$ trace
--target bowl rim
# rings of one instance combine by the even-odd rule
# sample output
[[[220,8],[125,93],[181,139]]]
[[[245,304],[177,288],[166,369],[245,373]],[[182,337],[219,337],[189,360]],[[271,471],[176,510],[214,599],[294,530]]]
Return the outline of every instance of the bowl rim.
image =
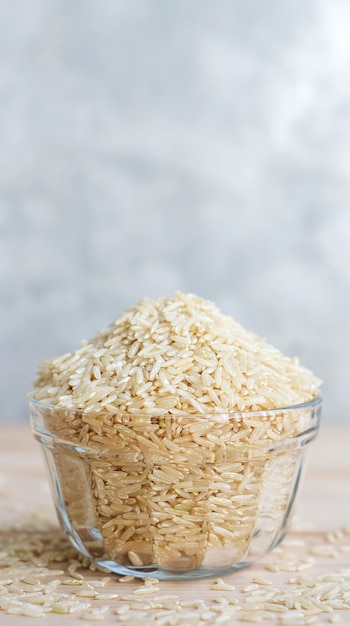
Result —
[[[276,415],[297,410],[304,410],[321,408],[323,401],[323,395],[319,394],[310,400],[292,405],[288,405],[269,409],[260,409],[252,411],[247,410],[241,411],[230,411],[214,412],[198,413],[180,412],[172,413],[167,411],[161,413],[157,412],[156,406],[154,412],[136,411],[131,412],[125,411],[120,411],[116,408],[115,412],[105,410],[102,405],[100,409],[76,408],[60,406],[39,400],[31,396],[28,397],[29,405],[34,407],[67,413],[72,413],[76,415],[117,415],[130,418],[135,417],[148,419],[153,418],[175,418],[184,417],[199,418],[203,419],[208,418],[213,418],[217,419],[226,417],[241,419],[257,416]]]

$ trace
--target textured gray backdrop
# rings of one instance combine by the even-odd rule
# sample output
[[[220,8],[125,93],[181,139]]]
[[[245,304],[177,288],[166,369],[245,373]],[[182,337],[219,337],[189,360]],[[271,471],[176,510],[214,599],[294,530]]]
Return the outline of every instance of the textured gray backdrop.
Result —
[[[124,308],[145,296],[169,295],[176,289],[194,292],[217,302],[224,311],[289,354],[296,355],[324,379],[325,420],[347,420],[350,367],[349,321],[350,317],[350,87],[350,0],[0,0],[0,160],[1,420],[27,420],[26,395],[41,360],[69,350],[117,317]]]

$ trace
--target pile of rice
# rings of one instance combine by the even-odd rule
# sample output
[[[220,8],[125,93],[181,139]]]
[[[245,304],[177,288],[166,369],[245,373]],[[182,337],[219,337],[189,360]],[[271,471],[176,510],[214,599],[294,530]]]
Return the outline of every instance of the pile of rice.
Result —
[[[245,556],[261,515],[270,518],[271,543],[281,525],[298,469],[297,464],[298,451],[283,454],[276,444],[300,434],[309,425],[312,409],[282,410],[311,400],[319,394],[320,381],[309,371],[219,311],[215,305],[194,295],[177,292],[173,297],[155,300],[147,299],[128,309],[113,323],[75,351],[43,363],[31,395],[34,399],[50,405],[41,409],[47,427],[62,437],[88,447],[92,451],[81,458],[81,468],[65,453],[56,454],[56,466],[68,513],[75,530],[83,536],[86,529],[96,525],[103,537],[105,551],[119,562],[137,567],[153,565],[173,569],[191,569],[216,563],[227,567]],[[85,486],[79,496],[78,482],[89,480],[90,503]],[[268,504],[263,494],[268,482],[270,490]],[[236,413],[251,412],[244,416]]]
[[[187,295],[177,292],[174,297],[156,300],[144,299],[136,306],[128,309],[113,323],[75,351],[44,363],[34,387],[33,395],[36,399],[66,408],[108,412],[125,411],[131,414],[142,412],[155,415],[190,413],[202,414],[271,409],[289,406],[310,400],[318,394],[319,382],[310,371],[300,366],[297,360],[286,357],[258,336],[246,330],[231,318],[222,314],[214,304],[191,294]]]

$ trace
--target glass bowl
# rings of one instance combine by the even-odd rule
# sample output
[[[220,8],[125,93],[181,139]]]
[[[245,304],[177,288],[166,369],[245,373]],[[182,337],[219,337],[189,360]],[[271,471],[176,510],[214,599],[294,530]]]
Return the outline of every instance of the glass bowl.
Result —
[[[68,538],[76,549],[98,566],[116,574],[163,579],[188,579],[222,575],[247,566],[263,556],[282,540],[289,527],[308,448],[318,431],[321,409],[321,397],[312,401],[286,408],[245,413],[198,415],[165,415],[102,413],[62,409],[30,399],[31,422],[34,436],[41,445],[45,457],[58,518]]]

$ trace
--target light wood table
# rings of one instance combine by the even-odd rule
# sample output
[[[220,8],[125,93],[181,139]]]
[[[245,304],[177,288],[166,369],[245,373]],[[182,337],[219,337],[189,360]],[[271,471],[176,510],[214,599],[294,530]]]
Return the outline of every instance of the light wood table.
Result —
[[[294,554],[300,563],[309,563],[302,573],[312,578],[346,568],[350,568],[350,428],[324,426],[311,448],[307,470],[297,507],[296,518],[302,521],[289,535],[277,551],[265,557],[257,564],[224,577],[224,582],[235,587],[235,591],[223,592],[212,590],[214,579],[174,582],[160,581],[158,595],[176,595],[182,604],[187,601],[202,600],[209,607],[214,605],[218,595],[225,593],[236,598],[240,604],[246,600],[247,592],[242,591],[257,577],[267,578],[284,593],[289,580],[299,574],[283,571],[269,571],[266,566],[281,558],[279,550],[283,549],[282,556],[286,551]],[[31,511],[37,512],[55,523],[55,516],[39,446],[33,439],[28,426],[15,428],[0,427],[0,579],[6,578],[6,571],[1,566],[1,553],[18,531],[19,521]],[[140,580],[120,583],[117,576],[113,576],[103,591],[118,594],[118,598],[102,601],[92,601],[93,606],[109,605],[109,610],[102,623],[107,626],[118,624],[134,624],[129,621],[122,622],[116,612],[126,601],[122,599],[144,583]],[[164,624],[220,624],[224,614],[217,613],[204,619],[200,618],[203,609],[199,608],[182,609],[177,612],[177,621],[164,621]],[[93,621],[83,621],[80,614],[62,615],[48,613],[40,620],[46,625],[72,626],[87,625],[92,626]],[[350,626],[350,608],[316,616],[314,622],[300,620],[300,624],[314,623],[318,626],[334,623]],[[29,626],[40,623],[38,618],[7,614],[0,610],[0,626]],[[236,615],[225,622],[231,625],[250,622],[241,620],[251,615],[245,611],[237,611]],[[320,545],[328,545],[336,556],[316,556],[311,553]],[[347,534],[334,543],[329,542],[328,534],[347,526]],[[275,613],[275,617],[263,620],[263,624],[281,624],[282,613]],[[83,572],[87,579],[101,577],[105,574],[87,571]],[[144,612],[143,625],[152,624],[150,613]],[[74,593],[75,588],[65,587],[65,593]],[[191,610],[192,622],[185,615]],[[0,585],[0,604],[4,594]],[[67,571],[61,578],[67,578]],[[314,563],[309,562],[314,556]]]

